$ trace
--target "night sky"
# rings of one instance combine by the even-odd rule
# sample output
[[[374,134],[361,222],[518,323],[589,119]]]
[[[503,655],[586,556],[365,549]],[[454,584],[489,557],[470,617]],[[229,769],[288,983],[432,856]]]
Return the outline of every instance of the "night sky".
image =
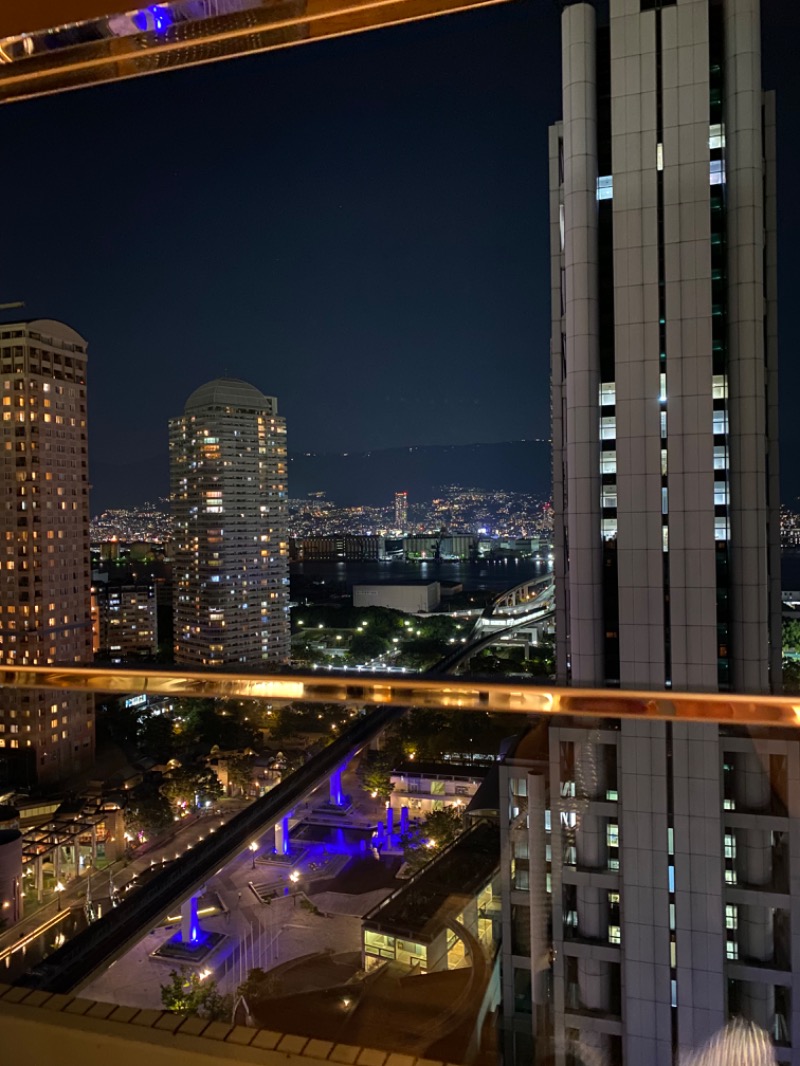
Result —
[[[279,399],[292,451],[357,451],[402,445],[489,442],[549,436],[549,309],[547,125],[560,115],[559,8],[553,0],[519,0],[508,5],[0,108],[4,195],[0,300],[25,299],[24,316],[61,318],[88,338],[92,509],[135,502],[166,492],[167,418],[181,412],[190,390],[223,372],[245,378]],[[798,42],[800,38],[800,5],[794,0],[762,0],[765,17],[765,85],[779,90],[780,295],[783,498],[800,496],[800,423],[794,408],[799,383],[796,251],[800,230],[796,176],[800,171]]]

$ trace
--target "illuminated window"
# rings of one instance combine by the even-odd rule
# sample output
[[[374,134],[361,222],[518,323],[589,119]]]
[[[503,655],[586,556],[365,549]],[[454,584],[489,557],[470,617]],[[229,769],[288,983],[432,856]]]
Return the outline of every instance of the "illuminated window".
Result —
[[[616,440],[616,420],[615,416],[606,416],[601,418],[600,431],[601,440]]]
[[[713,413],[713,432],[715,435],[728,433],[728,416],[726,411],[722,410],[715,410]]]
[[[600,468],[601,466],[601,473],[610,474],[615,474],[617,470],[617,455],[616,451],[601,452]]]
[[[597,177],[597,186],[596,197],[598,201],[603,200],[609,200],[613,198],[613,176],[608,175]]]

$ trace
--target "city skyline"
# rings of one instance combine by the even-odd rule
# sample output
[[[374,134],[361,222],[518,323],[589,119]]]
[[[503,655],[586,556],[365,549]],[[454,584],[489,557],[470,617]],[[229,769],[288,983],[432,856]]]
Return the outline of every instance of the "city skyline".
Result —
[[[171,82],[142,80],[16,105],[2,110],[5,134],[14,143],[34,124],[58,155],[82,161],[63,169],[57,186],[37,174],[9,176],[11,241],[20,249],[5,297],[27,299],[26,314],[51,313],[78,327],[94,351],[90,429],[95,445],[91,476],[98,499],[123,486],[134,459],[149,463],[166,483],[165,421],[187,388],[227,369],[282,394],[297,450],[346,451],[401,445],[550,436],[547,393],[546,174],[541,152],[547,125],[558,112],[557,5],[512,6],[321,45],[310,54],[298,49],[170,75]],[[800,17],[791,5],[774,0],[765,29],[769,86],[778,89],[778,112],[790,114],[800,90],[791,74],[789,43]],[[78,256],[70,275],[49,267],[34,250],[49,231]],[[361,382],[363,401],[349,406],[347,423],[330,416],[330,401],[347,389],[354,374]],[[781,206],[781,255],[789,254],[798,211],[787,195]],[[790,188],[795,146],[781,145],[779,183]],[[162,119],[166,91],[182,118],[175,139]],[[788,353],[796,346],[794,322],[783,322],[781,342]],[[793,466],[785,463],[785,500],[798,495]],[[279,194],[290,201],[279,217],[260,206]],[[142,128],[149,150],[130,152],[130,131]],[[784,451],[796,447],[798,428],[785,420]],[[302,315],[304,292],[316,292],[315,314]],[[152,279],[156,261],[170,272],[168,285]],[[314,178],[321,157],[327,161],[324,188]],[[416,193],[423,172],[431,177],[427,195]],[[269,220],[240,229],[238,217]],[[98,128],[104,130],[102,153],[96,146]],[[87,234],[84,218],[101,222]],[[121,389],[119,366],[129,366]],[[175,354],[191,349],[192,363]]]

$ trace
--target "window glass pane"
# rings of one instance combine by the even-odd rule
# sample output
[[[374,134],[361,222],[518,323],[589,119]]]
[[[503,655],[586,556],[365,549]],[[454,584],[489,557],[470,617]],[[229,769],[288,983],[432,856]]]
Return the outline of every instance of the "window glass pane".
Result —
[[[616,418],[613,416],[608,416],[601,418],[601,439],[606,440],[612,440],[616,439]]]
[[[597,178],[597,200],[613,199],[613,177],[609,175],[607,176],[601,176]]]

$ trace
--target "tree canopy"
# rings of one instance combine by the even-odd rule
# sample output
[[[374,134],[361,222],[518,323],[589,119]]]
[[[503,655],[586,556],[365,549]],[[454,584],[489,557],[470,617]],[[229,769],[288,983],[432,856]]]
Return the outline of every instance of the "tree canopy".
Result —
[[[222,795],[222,788],[215,772],[209,768],[180,767],[168,775],[161,786],[161,794],[174,806],[205,806],[209,801],[213,801]]]
[[[211,1020],[230,1021],[233,1007],[232,996],[220,994],[216,981],[208,978],[203,979],[198,973],[181,966],[180,971],[170,971],[170,982],[161,986],[161,1000],[165,1009],[181,1014],[194,1015]]]
[[[432,811],[420,822],[410,827],[409,832],[401,838],[404,858],[414,872],[420,869],[457,838],[464,830],[464,817],[457,808],[451,806]]]
[[[377,752],[368,752],[362,758],[359,764],[357,772],[362,790],[379,799],[385,801],[389,799],[393,791],[391,776],[392,765],[391,760],[385,753]]]

